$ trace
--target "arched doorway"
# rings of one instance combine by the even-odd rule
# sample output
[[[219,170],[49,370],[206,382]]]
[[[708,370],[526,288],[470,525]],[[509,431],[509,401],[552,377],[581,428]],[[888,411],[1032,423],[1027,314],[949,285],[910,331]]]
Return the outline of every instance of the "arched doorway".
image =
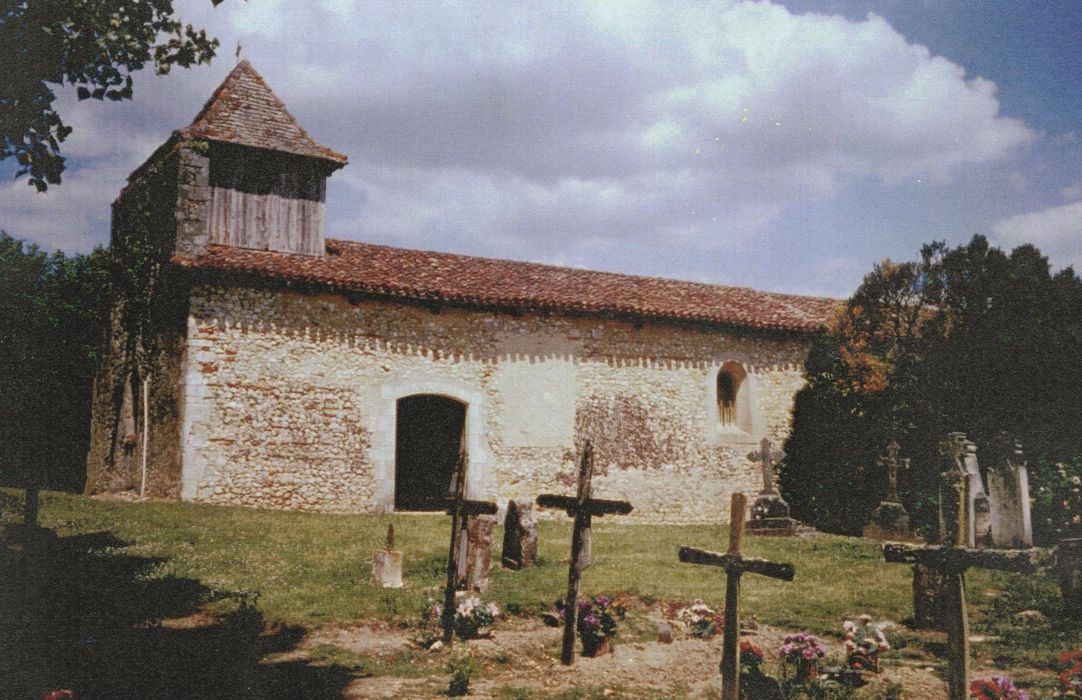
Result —
[[[466,411],[466,405],[453,399],[439,395],[421,394],[402,398],[397,401],[395,436],[395,490],[394,505],[396,510],[440,510],[444,508],[457,458],[463,443]]]

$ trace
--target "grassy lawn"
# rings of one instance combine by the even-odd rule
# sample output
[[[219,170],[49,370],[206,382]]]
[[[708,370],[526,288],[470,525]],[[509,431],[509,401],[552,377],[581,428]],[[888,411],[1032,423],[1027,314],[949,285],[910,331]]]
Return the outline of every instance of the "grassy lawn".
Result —
[[[86,551],[80,567],[123,560],[125,576],[146,585],[186,591],[189,608],[235,605],[237,600],[253,601],[266,622],[306,627],[364,619],[413,620],[429,598],[440,598],[450,521],[444,515],[325,515],[174,503],[121,503],[51,492],[42,495],[40,523]],[[767,624],[791,630],[806,630],[838,637],[842,618],[867,612],[881,619],[901,621],[912,613],[910,567],[884,563],[876,542],[822,535],[809,539],[747,538],[746,554],[795,564],[796,581],[786,583],[749,575],[742,580],[742,610]],[[584,575],[583,594],[633,593],[647,600],[688,602],[699,597],[720,608],[724,592],[724,574],[718,569],[678,563],[676,553],[680,544],[724,550],[728,528],[721,526],[618,525],[597,519],[594,531],[594,564]],[[977,649],[1003,663],[1043,667],[1059,652],[1082,646],[1082,632],[1061,615],[1056,587],[1043,576],[1025,577],[975,571],[967,577],[974,632],[1001,637]],[[513,573],[494,565],[487,600],[495,600],[506,610],[528,613],[550,610],[565,588],[571,523],[564,519],[539,523],[540,566]],[[404,590],[382,590],[368,584],[372,551],[381,546],[388,521],[395,524],[397,548],[404,551]],[[901,630],[893,637],[901,655],[924,657],[942,647],[941,639]],[[0,524],[21,521],[21,491],[0,490]],[[1015,624],[1013,614],[1033,606],[1043,610],[1049,621],[1025,628]],[[502,528],[495,535],[497,560]]]

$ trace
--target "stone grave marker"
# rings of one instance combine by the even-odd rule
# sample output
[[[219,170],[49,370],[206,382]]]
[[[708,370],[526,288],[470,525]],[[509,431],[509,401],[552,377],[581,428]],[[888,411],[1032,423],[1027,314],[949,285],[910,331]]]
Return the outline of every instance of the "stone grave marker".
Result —
[[[795,535],[800,524],[791,518],[789,506],[776,489],[774,483],[774,463],[786,455],[780,451],[774,451],[770,440],[764,437],[761,441],[759,450],[753,451],[747,455],[748,459],[760,463],[763,481],[763,488],[753,503],[751,517],[747,525],[749,534],[760,535]]]
[[[372,581],[373,585],[384,588],[399,588],[403,587],[402,576],[402,569],[403,553],[394,549],[394,525],[389,523],[384,549],[374,551],[372,567]]]
[[[966,507],[959,517],[963,518],[966,524],[964,533],[966,546],[973,547],[992,545],[991,526],[991,507],[981,474],[977,457],[977,446],[960,432],[952,432],[940,444],[940,454],[946,458],[953,471],[964,474],[966,499]],[[943,491],[953,489],[952,485],[948,484],[941,489],[940,500],[953,498],[953,494]],[[943,522],[941,514],[940,531],[944,532],[949,525]]]
[[[442,617],[443,635],[443,644],[450,645],[453,641],[454,632],[453,621],[456,608],[455,601],[455,593],[460,572],[460,563],[468,557],[459,553],[464,544],[468,550],[469,537],[462,537],[460,533],[468,527],[466,523],[471,515],[495,514],[499,508],[492,502],[469,500],[465,498],[465,481],[468,456],[464,447],[461,447],[447,501],[447,512],[451,517],[451,530],[444,601]]]
[[[943,545],[916,546],[898,543],[883,543],[883,553],[886,561],[897,563],[918,563],[930,569],[943,578],[939,604],[948,637],[948,656],[949,664],[948,687],[950,700],[967,700],[969,691],[969,631],[965,596],[964,575],[966,569],[974,567],[1025,573],[1035,572],[1041,553],[1039,549],[1015,550],[977,549],[965,547],[971,533],[967,505],[972,502],[966,486],[972,483],[969,472],[960,461],[955,460],[956,469],[943,473],[941,520],[945,527]]]
[[[897,486],[899,469],[909,469],[910,459],[899,457],[900,447],[898,443],[892,440],[887,448],[887,453],[879,457],[878,464],[887,468],[888,490],[885,498],[881,501],[874,514],[871,521],[864,529],[864,536],[877,539],[902,540],[911,538],[909,516],[898,495]]]
[[[602,516],[608,514],[626,514],[631,512],[633,506],[628,502],[592,498],[591,487],[593,464],[593,454],[591,442],[586,441],[580,460],[577,495],[573,497],[549,494],[538,495],[536,503],[540,506],[561,509],[574,518],[567,593],[564,603],[564,625],[561,660],[564,665],[571,665],[574,661],[574,648],[578,610],[577,600],[582,572],[590,565],[592,558],[592,539],[591,522],[592,516]]]
[[[465,530],[460,535],[462,542],[460,549],[460,577],[456,582],[456,588],[483,593],[487,588],[492,556],[493,535],[495,530],[496,520],[492,515],[483,514],[468,518]]]
[[[534,565],[536,561],[537,551],[537,527],[536,516],[530,503],[520,504],[513,500],[509,500],[507,508],[501,562],[504,567],[515,570]]]
[[[748,572],[788,581],[794,579],[795,571],[791,564],[744,557],[740,552],[741,541],[745,523],[746,497],[743,493],[733,493],[731,500],[729,546],[727,553],[722,554],[684,546],[680,548],[678,555],[681,562],[717,566],[725,569],[727,577],[723,645],[723,655],[721,663],[722,681],[722,700],[739,700],[739,624],[738,605],[740,578],[743,573]]]
[[[1020,442],[1005,434],[1001,434],[992,448],[992,462],[987,475],[988,494],[990,505],[992,544],[997,547],[1030,547],[1033,543],[1028,480],[1028,470]]]

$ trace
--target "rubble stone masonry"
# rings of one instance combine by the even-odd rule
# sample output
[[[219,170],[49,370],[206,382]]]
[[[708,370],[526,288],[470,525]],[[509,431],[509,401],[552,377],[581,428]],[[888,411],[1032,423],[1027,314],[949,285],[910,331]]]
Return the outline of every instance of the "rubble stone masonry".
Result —
[[[754,495],[762,486],[758,466],[746,456],[764,435],[780,445],[789,430],[794,396],[804,383],[802,369],[810,336],[756,333],[702,325],[629,321],[587,316],[501,312],[352,299],[334,293],[305,293],[272,287],[196,286],[192,289],[183,369],[183,403],[181,497],[187,500],[265,507],[341,512],[385,512],[393,509],[396,400],[414,394],[441,394],[466,403],[466,441],[470,455],[467,495],[497,500],[532,499],[540,492],[574,492],[576,447],[589,437],[595,446],[594,492],[598,497],[630,500],[636,506],[631,519],[667,522],[716,522],[726,520],[730,494],[737,489]],[[715,397],[717,373],[724,362],[739,362],[748,374],[740,388],[752,409],[740,428],[722,427]]]

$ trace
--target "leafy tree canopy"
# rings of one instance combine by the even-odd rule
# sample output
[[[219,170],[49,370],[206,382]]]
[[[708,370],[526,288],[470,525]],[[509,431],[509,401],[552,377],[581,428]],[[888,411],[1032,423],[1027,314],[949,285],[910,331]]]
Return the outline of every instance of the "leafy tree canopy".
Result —
[[[0,160],[15,157],[19,165],[16,176],[29,175],[29,183],[44,192],[50,184],[60,184],[65,159],[60,155],[60,145],[72,132],[55,109],[53,85],[76,85],[79,99],[120,100],[132,98],[132,73],[152,62],[158,74],[168,73],[173,66],[187,67],[212,60],[219,41],[175,19],[172,0],[0,0]],[[224,0],[210,0],[216,6]]]
[[[833,327],[816,341],[807,362],[808,386],[799,394],[781,482],[796,514],[826,529],[857,534],[885,491],[886,480],[875,459],[894,438],[912,460],[912,471],[900,477],[903,499],[919,524],[935,526],[938,475],[943,468],[937,453],[938,441],[951,431],[965,432],[990,460],[990,448],[1004,431],[1021,440],[1030,463],[1077,460],[1082,454],[1082,438],[1076,419],[1082,412],[1082,281],[1068,268],[1052,276],[1047,259],[1029,244],[1006,253],[977,235],[966,245],[951,249],[940,243],[925,245],[917,261],[877,264],[845,306]]]

